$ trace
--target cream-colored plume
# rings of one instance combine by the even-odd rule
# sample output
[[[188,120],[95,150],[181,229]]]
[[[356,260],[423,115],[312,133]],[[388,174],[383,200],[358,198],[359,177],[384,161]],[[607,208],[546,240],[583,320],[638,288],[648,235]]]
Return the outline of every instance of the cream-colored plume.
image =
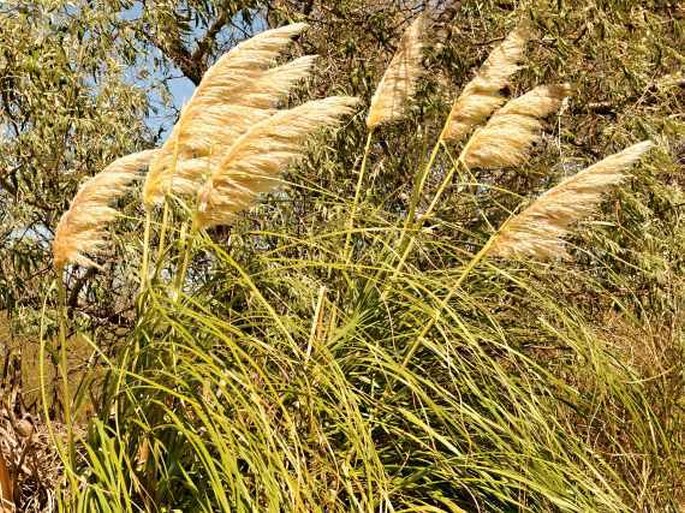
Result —
[[[488,252],[489,255],[508,258],[520,256],[530,256],[540,259],[547,259],[565,255],[565,243],[563,238],[569,231],[571,225],[592,212],[609,186],[619,183],[625,176],[625,171],[641,157],[652,145],[651,141],[644,141],[606,158],[568,178],[542,195],[523,211],[509,220],[495,237]]]
[[[423,30],[424,19],[421,14],[407,29],[401,39],[397,50],[383,76],[372,98],[366,122],[368,128],[372,129],[381,124],[401,118],[405,112],[407,103],[414,93],[417,81],[421,73],[421,67],[423,44],[421,39]]]
[[[522,23],[513,31],[492,51],[474,78],[465,86],[463,91],[453,105],[443,132],[440,137],[444,140],[450,140],[459,141],[472,130],[487,119],[491,114],[505,102],[505,98],[502,93],[504,88],[509,84],[509,78],[520,68],[519,64],[523,58],[526,44],[530,37],[530,31],[528,23]]]
[[[300,80],[309,75],[315,56],[305,56],[279,66],[272,67],[275,60],[297,34],[306,29],[306,24],[299,23],[267,31],[241,43],[221,58],[206,72],[158,155],[151,164],[149,173],[143,189],[144,203],[148,206],[163,199],[168,192],[187,194],[196,192],[205,177],[201,175],[178,175],[177,168],[185,161],[197,158],[219,160],[232,143],[250,127],[272,115],[277,104],[292,88]]]
[[[515,166],[525,161],[532,145],[538,140],[542,126],[542,119],[559,109],[563,99],[570,93],[570,87],[567,83],[560,85],[539,86],[519,97],[513,99],[495,113],[484,127],[477,130],[465,146],[460,159],[471,169],[480,168],[486,169]]]
[[[238,139],[226,153],[213,171],[210,178],[200,190],[198,197],[199,206],[196,216],[196,226],[203,228],[215,225],[230,223],[237,212],[243,210],[253,204],[257,195],[271,190],[279,183],[278,176],[286,165],[302,155],[305,148],[303,144],[305,138],[319,128],[330,126],[338,122],[340,117],[351,112],[359,100],[349,97],[330,97],[320,100],[311,101],[292,109],[279,111],[271,117],[257,124]],[[186,165],[195,165],[192,161]]]
[[[154,161],[143,190],[144,202],[148,205],[163,198],[165,194],[170,192],[183,196],[193,196],[211,173],[212,168],[220,161],[223,154],[232,143],[254,124],[269,118],[275,113],[275,109],[258,109],[231,104],[208,106],[206,111],[196,118],[192,113],[185,119],[184,137],[193,141],[192,151],[188,151],[188,145],[183,145],[177,157],[172,148],[161,153]],[[219,146],[219,141],[225,141],[223,147]]]
[[[53,256],[55,268],[60,270],[68,263],[77,263],[84,266],[93,266],[97,265],[85,255],[97,253],[106,242],[105,225],[116,217],[117,210],[109,206],[111,202],[122,196],[138,175],[138,171],[149,163],[158,150],[146,150],[120,158],[109,165],[101,172],[85,182],[73,199],[69,208],[62,216],[57,226],[53,243]]]

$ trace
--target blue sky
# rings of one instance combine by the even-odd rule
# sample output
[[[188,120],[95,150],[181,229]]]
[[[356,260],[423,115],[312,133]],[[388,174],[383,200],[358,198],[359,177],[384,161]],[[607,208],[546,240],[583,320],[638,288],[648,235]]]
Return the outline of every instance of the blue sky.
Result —
[[[195,88],[194,84],[182,74],[182,72],[174,67],[171,70],[171,77],[168,81],[169,90],[171,94],[174,107],[178,109],[190,98]],[[147,120],[150,127],[155,131],[164,124],[169,129],[169,118],[170,112],[163,112],[158,116],[150,115]],[[137,19],[141,16],[142,6],[140,2],[135,2],[132,7],[121,12],[121,18],[127,20],[133,20]],[[138,77],[130,76],[129,78],[139,86],[144,87],[149,86],[151,82],[141,81]],[[162,99],[153,97],[152,100],[160,106]],[[197,35],[199,39],[202,35],[202,31],[198,30]],[[150,68],[154,67],[151,62]]]
[[[163,75],[161,70],[148,76],[144,73],[149,70],[159,70],[159,61],[155,65],[154,58],[161,59],[170,65],[169,60],[163,57],[158,49],[154,49],[154,53],[143,55],[137,65],[125,71],[125,76],[129,83],[148,91],[151,105],[151,110],[146,120],[147,124],[154,133],[161,131],[162,138],[171,127],[179,110],[192,96],[195,86],[181,71],[171,64],[169,71]],[[256,11],[252,11],[249,21],[237,16],[217,36],[217,43],[220,48],[231,48],[236,42],[266,29],[266,20]],[[122,20],[137,20],[143,15],[143,3],[139,0],[134,0],[129,8],[122,10],[119,15]],[[198,25],[191,34],[190,40],[185,42],[190,51],[194,51],[195,43],[204,37],[206,28]],[[159,79],[165,79],[170,96],[169,101],[173,107],[169,107],[160,96],[159,91],[154,85],[159,83]],[[178,2],[177,6],[182,7],[183,2]]]

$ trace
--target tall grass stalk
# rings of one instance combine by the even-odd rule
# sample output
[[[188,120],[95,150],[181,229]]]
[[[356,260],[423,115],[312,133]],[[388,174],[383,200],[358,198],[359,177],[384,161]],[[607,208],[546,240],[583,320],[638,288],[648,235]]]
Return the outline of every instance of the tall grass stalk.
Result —
[[[345,239],[343,254],[347,263],[349,263],[352,257],[353,249],[350,248],[350,244],[360,199],[366,171],[374,129],[369,129],[364,147],[363,154],[351,209],[347,225],[347,233]]]
[[[140,283],[139,290],[139,295],[142,295],[143,292],[147,287],[149,279],[150,252],[151,236],[152,212],[147,208],[145,216],[144,234],[143,234],[141,262],[139,279]]]
[[[56,281],[57,285],[59,302],[57,307],[58,317],[58,341],[60,345],[60,365],[59,371],[62,379],[61,384],[62,398],[61,402],[63,418],[67,431],[66,447],[63,439],[55,428],[49,411],[51,402],[48,397],[47,370],[45,364],[47,360],[46,350],[47,340],[45,321],[47,321],[48,295],[43,303],[39,338],[40,342],[38,358],[39,380],[41,401],[43,408],[43,413],[49,438],[52,443],[64,466],[66,477],[69,484],[66,492],[68,504],[73,504],[78,488],[78,483],[75,464],[75,457],[76,453],[73,429],[74,424],[71,415],[68,374],[68,354],[66,350],[66,329],[67,321],[63,285],[60,293],[59,289],[61,280],[61,274]]]
[[[64,269],[58,267],[57,272],[58,279],[56,281],[57,285],[58,317],[58,342],[60,349],[60,371],[62,386],[62,398],[60,402],[62,409],[63,419],[67,429],[67,458],[66,462],[69,468],[74,468],[75,462],[75,448],[73,428],[72,409],[72,403],[70,389],[69,366],[69,351],[67,345],[67,301],[65,289],[63,281]]]

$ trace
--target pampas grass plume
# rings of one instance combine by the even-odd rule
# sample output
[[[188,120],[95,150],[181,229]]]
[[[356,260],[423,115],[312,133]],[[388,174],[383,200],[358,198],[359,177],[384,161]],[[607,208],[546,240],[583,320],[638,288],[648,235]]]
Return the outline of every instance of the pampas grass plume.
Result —
[[[495,48],[483,64],[477,74],[466,86],[453,105],[443,132],[441,136],[443,140],[459,141],[472,130],[484,121],[498,108],[506,101],[501,91],[508,85],[510,77],[520,68],[519,64],[523,57],[526,43],[530,37],[530,32],[528,24],[522,23],[506,37],[504,41]]]
[[[477,130],[465,146],[461,158],[468,167],[486,169],[517,166],[525,161],[532,146],[538,140],[542,125],[542,119],[559,109],[563,99],[570,93],[570,86],[567,84],[539,86],[519,97],[513,99],[495,113],[484,127]]]
[[[366,122],[369,129],[373,129],[379,125],[401,118],[404,114],[407,103],[414,93],[417,81],[421,72],[421,67],[423,44],[421,39],[424,25],[424,17],[420,15],[407,29],[401,39],[397,50],[383,76],[372,98]]]
[[[335,124],[344,115],[349,114],[358,102],[356,98],[340,96],[311,101],[292,109],[280,111],[266,120],[259,123],[240,137],[228,151],[198,195],[199,206],[195,222],[199,229],[221,224],[229,224],[237,213],[253,204],[258,194],[270,191],[278,184],[278,176],[285,166],[302,155],[305,149],[303,142],[306,137],[318,129]]]
[[[636,162],[652,145],[652,141],[644,141],[608,157],[568,178],[542,195],[527,208],[507,222],[496,236],[489,250],[489,255],[507,258],[519,256],[531,256],[541,260],[566,256],[565,245],[563,238],[569,231],[570,226],[592,212],[609,186],[616,184],[625,178],[625,170]]]
[[[239,44],[208,69],[161,149],[160,153],[151,164],[149,173],[143,189],[143,201],[148,206],[161,201],[167,193],[194,194],[205,179],[204,175],[191,175],[187,173],[188,169],[199,169],[199,165],[186,166],[186,175],[177,175],[179,164],[195,158],[219,158],[232,143],[250,127],[273,114],[275,106],[292,88],[297,82],[309,75],[316,56],[304,56],[283,65],[272,67],[275,60],[296,35],[302,32],[308,25],[302,23],[296,23],[261,33]]]
[[[72,200],[70,207],[62,216],[57,226],[53,243],[53,257],[55,269],[61,269],[68,263],[77,263],[84,266],[97,266],[87,255],[97,253],[106,242],[105,225],[115,218],[118,211],[109,205],[127,191],[128,187],[136,178],[140,169],[148,164],[158,150],[146,150],[117,159],[98,174],[86,181]]]

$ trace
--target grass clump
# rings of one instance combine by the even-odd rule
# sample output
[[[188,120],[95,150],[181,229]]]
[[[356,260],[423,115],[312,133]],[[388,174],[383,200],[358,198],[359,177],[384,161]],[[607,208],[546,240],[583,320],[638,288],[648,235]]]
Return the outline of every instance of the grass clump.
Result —
[[[625,341],[645,326],[633,313],[607,270],[626,263],[619,244],[585,245],[598,232],[583,228],[570,240],[569,232],[595,212],[608,187],[621,181],[652,144],[639,142],[564,179],[542,178],[556,184],[528,204],[524,199],[531,191],[497,174],[504,168],[526,164],[543,129],[570,92],[567,86],[540,86],[507,102],[505,87],[521,61],[524,29],[517,29],[493,54],[446,115],[437,139],[428,130],[413,168],[413,190],[401,209],[362,201],[377,139],[406,113],[420,52],[417,21],[410,28],[372,102],[372,109],[390,94],[394,111],[370,123],[353,197],[293,177],[292,185],[317,197],[316,208],[304,213],[299,225],[252,226],[237,214],[253,204],[258,194],[275,190],[281,172],[308,149],[303,139],[352,115],[356,100],[340,95],[279,110],[279,100],[305,72],[298,66],[268,67],[300,25],[274,30],[241,45],[211,68],[167,141],[153,158],[144,192],[147,209],[135,327],[118,342],[114,355],[102,349],[96,338],[86,338],[106,372],[97,382],[96,412],[83,437],[71,429],[63,452],[68,480],[59,498],[67,511],[517,511],[614,512],[648,510],[678,511],[684,492],[678,481],[684,456],[680,363],[644,380],[639,356],[626,357]],[[614,334],[601,330],[589,309],[570,301],[575,286],[585,297],[602,296],[601,312],[622,327]],[[675,323],[668,337],[652,330],[654,350],[682,359],[682,333]],[[238,105],[256,116],[250,124],[212,117],[214,106],[238,113]],[[66,375],[66,309],[61,309],[63,379]],[[658,385],[674,393],[667,406],[653,401]],[[227,224],[233,225],[229,245],[219,242]],[[255,52],[265,61],[242,60],[242,51]],[[452,144],[475,129],[456,154]],[[63,405],[68,413],[71,399],[65,383]],[[399,100],[392,80],[407,91]],[[665,158],[661,149],[643,160]],[[553,260],[569,249],[567,260]]]

